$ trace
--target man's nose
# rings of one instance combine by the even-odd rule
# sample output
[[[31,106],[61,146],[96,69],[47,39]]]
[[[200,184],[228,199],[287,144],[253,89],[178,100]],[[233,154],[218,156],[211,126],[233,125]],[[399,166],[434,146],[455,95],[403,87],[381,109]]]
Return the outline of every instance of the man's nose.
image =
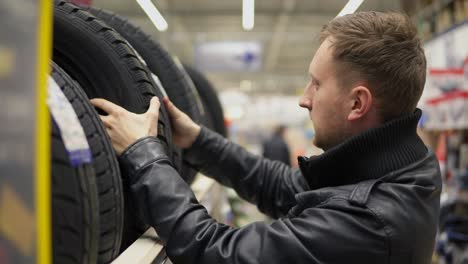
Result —
[[[303,108],[307,108],[307,109],[311,110],[312,106],[312,103],[310,99],[304,96],[302,96],[299,100],[299,106]]]

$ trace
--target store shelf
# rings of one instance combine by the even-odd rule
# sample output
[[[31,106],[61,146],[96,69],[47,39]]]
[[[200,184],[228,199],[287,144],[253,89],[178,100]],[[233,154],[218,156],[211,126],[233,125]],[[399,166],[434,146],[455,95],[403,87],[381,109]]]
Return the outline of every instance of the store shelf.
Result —
[[[146,232],[129,247],[112,262],[114,264],[126,264],[130,263],[141,264],[149,264],[153,263],[156,264],[163,263],[164,257],[163,246],[156,232],[153,228],[149,228]],[[201,174],[198,174],[195,179],[191,187],[195,195],[200,202],[204,205],[204,200],[215,185],[215,181]],[[209,212],[211,213],[211,206],[206,206]],[[161,257],[161,261],[155,261],[158,256]]]
[[[425,6],[417,13],[413,16],[413,20],[418,27],[419,35],[425,40],[431,39],[436,35],[446,30],[456,24],[459,24],[468,19],[468,1],[464,0],[435,0]]]
[[[139,263],[143,264],[146,263],[152,263],[154,259],[158,256],[163,248],[163,246],[160,242],[154,229],[150,228],[137,240],[128,248],[116,259],[111,263],[116,264]]]

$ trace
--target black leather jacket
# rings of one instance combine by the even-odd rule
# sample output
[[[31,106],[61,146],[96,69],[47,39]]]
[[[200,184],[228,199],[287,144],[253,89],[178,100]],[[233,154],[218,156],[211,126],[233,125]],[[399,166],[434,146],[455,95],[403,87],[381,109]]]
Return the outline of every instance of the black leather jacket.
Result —
[[[420,116],[419,110],[414,114],[398,119],[354,137],[321,155],[309,158],[300,158],[300,170],[294,170],[279,162],[273,162],[250,154],[240,147],[204,128],[188,153],[187,161],[206,174],[224,184],[232,187],[245,199],[258,205],[260,210],[278,219],[271,223],[256,222],[240,228],[235,228],[216,222],[198,202],[189,187],[172,167],[161,143],[156,138],[145,138],[130,146],[120,158],[124,174],[128,177],[142,217],[154,227],[166,246],[167,254],[174,263],[396,263],[430,263],[438,219],[441,181],[438,163],[433,153],[428,150],[416,134],[416,124]]]

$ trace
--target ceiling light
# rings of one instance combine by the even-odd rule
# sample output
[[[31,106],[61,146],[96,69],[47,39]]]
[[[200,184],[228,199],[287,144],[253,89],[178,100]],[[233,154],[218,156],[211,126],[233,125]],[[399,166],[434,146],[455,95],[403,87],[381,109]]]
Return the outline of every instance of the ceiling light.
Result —
[[[339,13],[337,16],[338,17],[343,16],[345,15],[354,13],[359,7],[362,4],[364,0],[349,0],[348,2]]]
[[[254,18],[255,0],[243,0],[243,14],[242,23],[244,30],[252,30],[254,26]]]
[[[141,7],[148,16],[152,22],[156,27],[159,31],[163,31],[167,30],[168,26],[168,24],[164,18],[155,6],[151,1],[152,0],[136,0],[136,1]]]

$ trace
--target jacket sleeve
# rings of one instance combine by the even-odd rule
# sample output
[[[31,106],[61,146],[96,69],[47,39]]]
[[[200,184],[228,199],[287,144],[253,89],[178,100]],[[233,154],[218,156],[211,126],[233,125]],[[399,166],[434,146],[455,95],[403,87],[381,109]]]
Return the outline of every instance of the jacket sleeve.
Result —
[[[340,212],[336,210],[311,208],[290,219],[279,219],[270,224],[257,222],[241,228],[234,228],[217,222],[210,217],[204,207],[200,205],[189,187],[172,167],[167,156],[163,153],[161,144],[156,138],[144,138],[133,145],[119,158],[125,177],[129,178],[133,198],[138,204],[138,212],[147,223],[154,227],[166,247],[167,254],[174,263],[221,263],[225,264],[246,263],[341,263],[338,259],[343,257],[360,261],[355,263],[373,263],[364,261],[356,254],[365,250],[367,259],[375,257],[374,253],[379,254],[385,240],[378,233],[375,240],[363,239],[368,228],[356,229],[356,225],[369,225],[350,217],[349,212]],[[337,245],[344,245],[338,255],[336,251]],[[360,230],[356,235],[356,230]]]
[[[191,148],[184,153],[185,161],[204,174],[233,189],[244,199],[254,204],[256,204],[260,211],[274,218],[284,216],[295,203],[294,195],[309,188],[299,169],[293,169],[278,161],[272,161],[252,154],[248,152],[243,148],[231,142],[206,128],[202,128],[201,132]]]

